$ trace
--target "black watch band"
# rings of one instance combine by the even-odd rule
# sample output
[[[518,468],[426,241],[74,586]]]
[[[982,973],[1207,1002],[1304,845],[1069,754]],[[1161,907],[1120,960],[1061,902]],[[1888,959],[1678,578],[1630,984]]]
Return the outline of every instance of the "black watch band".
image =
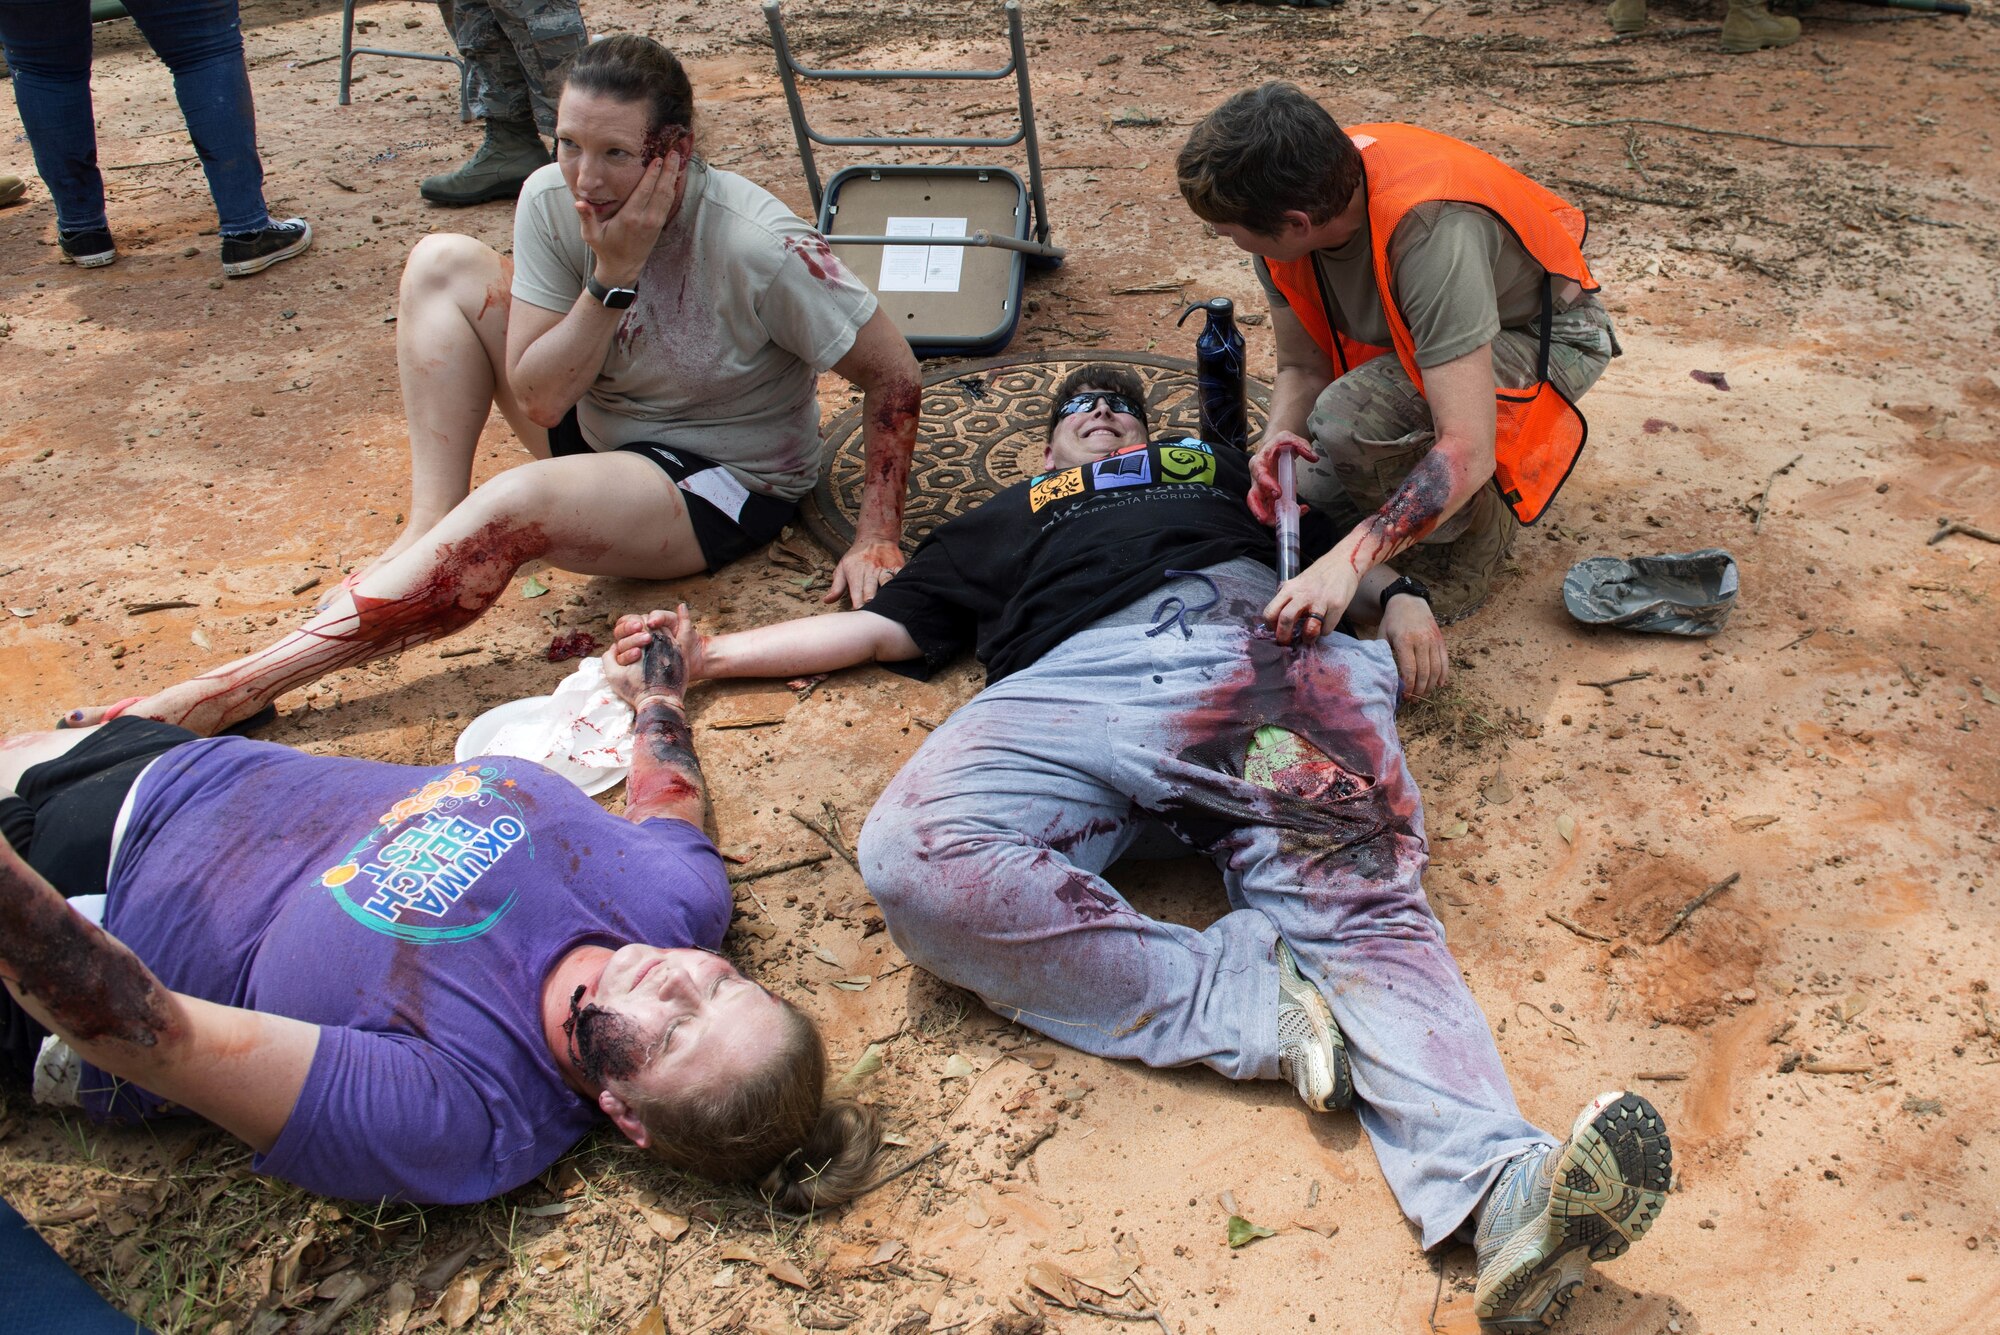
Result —
[[[597,281],[593,274],[586,277],[585,290],[602,305],[609,309],[625,309],[630,307],[636,299],[636,289],[627,287],[607,287]]]
[[[1418,597],[1428,604],[1432,601],[1430,592],[1424,584],[1410,576],[1405,575],[1399,577],[1382,591],[1378,604],[1378,610],[1385,616],[1388,602],[1395,596],[1402,594],[1408,594]]]

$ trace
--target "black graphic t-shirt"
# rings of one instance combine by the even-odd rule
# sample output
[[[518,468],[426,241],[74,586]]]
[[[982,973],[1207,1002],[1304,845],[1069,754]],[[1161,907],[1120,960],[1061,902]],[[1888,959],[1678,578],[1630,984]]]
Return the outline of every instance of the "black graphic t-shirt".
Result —
[[[922,678],[972,646],[993,682],[1021,669],[1082,628],[1131,603],[1164,582],[1166,570],[1195,571],[1245,556],[1275,567],[1276,535],[1248,510],[1249,463],[1242,453],[1189,438],[1134,446],[1100,460],[1036,477],[1010,487],[974,510],[937,528],[865,609],[901,623],[922,651],[922,659],[885,666]],[[1309,563],[1331,548],[1336,535],[1325,516],[1307,509],[1301,523],[1302,559]]]

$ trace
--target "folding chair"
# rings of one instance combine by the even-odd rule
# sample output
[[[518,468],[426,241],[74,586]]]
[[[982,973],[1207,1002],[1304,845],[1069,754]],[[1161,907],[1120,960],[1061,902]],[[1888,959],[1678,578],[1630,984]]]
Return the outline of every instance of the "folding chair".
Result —
[[[919,357],[978,356],[999,351],[1011,339],[1020,317],[1026,266],[1059,266],[1066,252],[1051,243],[1018,0],[1005,0],[1011,58],[999,69],[898,71],[808,68],[795,62],[777,0],[763,4],[818,225],[840,260],[867,282]],[[863,81],[1000,80],[1014,78],[1020,127],[1010,136],[824,135],[808,126],[797,80]],[[833,147],[1004,148],[1023,144],[1029,181],[1004,166],[942,165],[857,165],[844,168],[822,185],[813,145]]]
[[[471,119],[469,104],[469,66],[459,55],[389,49],[370,46],[358,47],[353,45],[354,14],[357,0],[343,0],[342,35],[338,105],[350,105],[351,63],[356,54],[453,64],[459,72],[460,120],[465,123]],[[440,11],[448,28],[451,22],[448,6],[440,3]]]

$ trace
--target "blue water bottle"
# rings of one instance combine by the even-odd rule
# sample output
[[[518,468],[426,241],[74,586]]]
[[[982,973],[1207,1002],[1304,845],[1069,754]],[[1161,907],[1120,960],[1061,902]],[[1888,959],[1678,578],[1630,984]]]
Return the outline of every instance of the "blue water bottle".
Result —
[[[1245,343],[1235,324],[1232,301],[1224,296],[1188,306],[1177,325],[1198,309],[1206,313],[1206,323],[1196,342],[1196,354],[1201,432],[1204,439],[1215,444],[1226,444],[1247,452],[1249,440],[1245,382]]]

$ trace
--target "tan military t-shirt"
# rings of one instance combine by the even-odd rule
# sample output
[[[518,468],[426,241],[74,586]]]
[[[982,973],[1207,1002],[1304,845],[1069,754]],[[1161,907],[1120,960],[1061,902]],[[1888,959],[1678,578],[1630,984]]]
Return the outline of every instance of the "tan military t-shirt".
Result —
[[[1488,342],[1502,330],[1531,326],[1540,312],[1543,269],[1499,219],[1481,206],[1436,200],[1413,207],[1398,224],[1390,240],[1389,257],[1397,304],[1414,338],[1418,367],[1427,368],[1458,358]],[[1391,333],[1375,280],[1370,226],[1365,221],[1362,229],[1343,246],[1315,251],[1315,262],[1332,302],[1336,326],[1352,338],[1380,347],[1391,346]],[[1273,283],[1266,263],[1258,258],[1254,269],[1274,307],[1289,304]],[[1559,281],[1554,303],[1559,313],[1585,298],[1560,290],[1572,285]]]
[[[683,206],[663,231],[637,283],[638,297],[619,325],[599,376],[577,408],[584,439],[600,451],[643,440],[692,451],[728,467],[744,484],[761,493],[795,501],[816,482],[820,441],[816,375],[844,357],[878,304],[872,292],[834,257],[818,233],[760,186],[696,159],[691,162]],[[566,312],[574,305],[594,264],[574,204],[556,164],[535,171],[522,190],[516,212],[513,297],[539,307]]]

